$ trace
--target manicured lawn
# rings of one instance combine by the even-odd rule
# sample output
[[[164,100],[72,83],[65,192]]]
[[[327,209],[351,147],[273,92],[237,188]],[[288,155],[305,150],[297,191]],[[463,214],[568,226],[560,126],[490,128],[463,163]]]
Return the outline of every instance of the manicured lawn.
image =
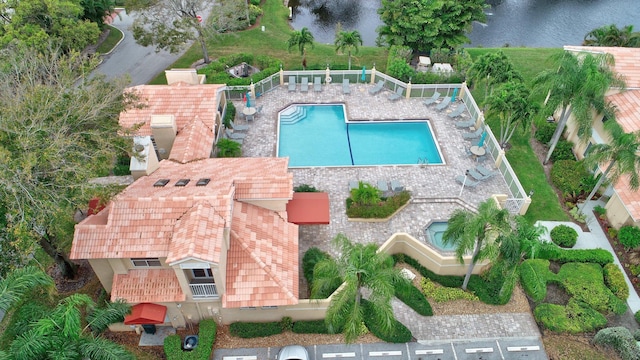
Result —
[[[109,34],[105,40],[99,45],[96,51],[101,54],[105,54],[112,50],[117,43],[123,38],[123,33],[115,27],[108,25],[108,27],[110,30]]]

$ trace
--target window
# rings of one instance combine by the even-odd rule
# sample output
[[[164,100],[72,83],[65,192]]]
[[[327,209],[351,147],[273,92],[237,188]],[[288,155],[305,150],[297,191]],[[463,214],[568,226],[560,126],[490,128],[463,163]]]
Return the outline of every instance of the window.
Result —
[[[133,264],[134,267],[159,267],[162,265],[161,264],[158,258],[132,258],[131,260]]]
[[[587,157],[591,148],[593,144],[590,142],[589,142],[583,154],[583,157]]]
[[[192,269],[192,273],[194,278],[213,278],[212,271],[211,269]]]

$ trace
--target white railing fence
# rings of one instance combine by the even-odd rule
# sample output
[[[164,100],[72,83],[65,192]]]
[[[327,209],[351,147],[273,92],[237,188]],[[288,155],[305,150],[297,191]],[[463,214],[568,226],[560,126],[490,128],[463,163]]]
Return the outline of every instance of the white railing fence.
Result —
[[[189,284],[193,297],[194,298],[198,298],[217,297],[218,295],[215,283],[206,283],[204,284]]]

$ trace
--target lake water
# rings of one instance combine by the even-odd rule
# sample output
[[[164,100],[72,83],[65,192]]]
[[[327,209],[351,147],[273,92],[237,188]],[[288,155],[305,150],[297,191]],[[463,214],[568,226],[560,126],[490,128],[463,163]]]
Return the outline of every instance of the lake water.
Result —
[[[499,47],[504,45],[534,47],[560,47],[564,45],[580,45],[586,33],[593,29],[604,25],[615,24],[620,27],[627,25],[634,25],[634,31],[640,31],[640,0],[506,0],[487,10],[487,24],[475,23],[469,37],[471,41],[470,46]],[[365,46],[374,46],[377,35],[376,28],[382,24],[376,11],[381,5],[381,0],[293,0],[288,4],[294,8],[294,16],[291,24],[296,30],[308,26],[318,43],[334,43],[336,23],[340,22],[344,30],[359,30]]]

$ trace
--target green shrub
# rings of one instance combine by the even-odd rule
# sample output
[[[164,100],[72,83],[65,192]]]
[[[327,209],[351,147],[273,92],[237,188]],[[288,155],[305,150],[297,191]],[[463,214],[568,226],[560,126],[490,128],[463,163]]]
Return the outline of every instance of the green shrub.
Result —
[[[593,331],[606,325],[607,319],[597,311],[587,306],[584,306],[574,299],[570,299],[567,306],[563,306],[559,305],[546,303],[538,305],[534,310],[534,318],[546,328],[552,331],[566,333],[570,333],[574,334]]]
[[[592,263],[568,263],[563,265],[557,275],[561,280],[561,284],[572,298],[581,303],[592,308],[597,311],[604,313],[612,312],[616,314],[622,314],[626,312],[627,306],[625,302],[616,297],[610,289],[606,287],[603,281],[604,276],[602,268],[600,265]]]
[[[306,184],[302,184],[294,188],[294,191],[297,192],[320,192],[316,188],[310,185]]]
[[[376,308],[368,301],[362,298],[362,304],[364,312],[364,318],[365,324],[371,333],[382,340],[391,343],[404,343],[412,341],[412,334],[408,328],[398,321],[394,319],[394,324],[389,331],[384,331],[380,325],[373,320],[377,318],[375,315]]]
[[[553,163],[550,175],[551,180],[556,187],[562,192],[564,197],[572,198],[581,193],[583,189],[582,184],[582,179],[589,175],[584,166],[583,162],[579,162],[571,159],[569,160],[559,160]]]
[[[613,255],[609,251],[602,249],[563,249],[552,243],[546,243],[537,248],[535,255],[536,258],[545,259],[559,263],[576,262],[587,262],[600,264],[602,266],[613,262]],[[526,257],[531,257],[530,253],[526,254]]]
[[[624,301],[629,297],[629,289],[622,271],[616,263],[607,264],[603,267],[604,281],[608,287],[615,295],[615,296]]]
[[[264,337],[278,334],[282,333],[282,328],[280,322],[266,322],[262,323],[242,322],[236,322],[231,324],[229,328],[232,335],[243,338],[249,338]]]
[[[251,4],[249,6],[249,12],[250,24],[253,25],[255,24],[258,17],[263,14],[263,10],[258,6]]]
[[[640,341],[640,329],[635,329],[633,333],[633,337],[636,341]],[[638,319],[635,320],[638,321]]]
[[[554,162],[561,160],[575,160],[575,156],[573,153],[572,148],[574,144],[572,142],[565,140],[559,140],[551,156],[551,160]]]
[[[640,228],[633,226],[624,226],[619,229],[617,236],[620,242],[627,250],[635,248],[640,245]]]
[[[198,346],[191,351],[183,351],[181,337],[178,335],[171,335],[164,339],[164,350],[167,360],[207,360],[211,358],[212,351],[216,333],[216,322],[210,319],[205,319],[200,322],[199,327],[199,333]]]
[[[465,291],[460,288],[452,288],[440,286],[437,286],[435,282],[427,278],[421,278],[421,284],[422,290],[426,297],[430,298],[437,302],[445,302],[457,300],[462,300],[479,301],[478,297],[469,292]]]
[[[469,281],[468,288],[471,291],[484,303],[494,305],[503,305],[509,302],[517,279],[515,275],[513,266],[510,269],[504,261],[496,261],[490,269],[480,276],[472,276]]]
[[[115,164],[113,170],[113,174],[116,176],[123,176],[130,175],[130,157],[127,155],[120,155],[122,156],[118,156]]]
[[[220,138],[217,143],[216,146],[218,149],[217,157],[222,158],[240,157],[242,153],[241,146],[238,142],[231,140],[232,139]]]
[[[291,331],[293,326],[293,321],[291,317],[286,316],[281,319],[280,324],[282,331]]]
[[[636,265],[631,265],[630,264],[629,269],[633,276],[634,276],[638,277],[636,276],[640,275],[640,264]]]
[[[593,340],[595,344],[609,347],[615,350],[623,360],[635,360],[640,359],[640,349],[631,333],[627,328],[621,327],[612,327],[610,328],[606,328],[599,331],[595,335]]]
[[[616,239],[618,237],[618,233],[619,233],[617,229],[613,228],[609,228],[607,231],[608,235],[613,239]]]
[[[230,101],[227,101],[227,106],[225,114],[223,121],[224,126],[227,128],[232,128],[236,113],[236,109],[234,104]]]
[[[549,260],[541,259],[529,259],[522,262],[519,266],[520,281],[524,291],[535,302],[540,302],[546,297],[547,291],[547,280],[552,273],[549,269]]]
[[[419,314],[425,316],[433,316],[433,311],[428,301],[423,293],[418,289],[408,280],[403,280],[395,283],[395,296],[400,300],[410,307]]]
[[[535,135],[534,135],[537,141],[543,144],[548,144],[551,140],[557,126],[557,124],[553,122],[551,123],[546,123],[546,122],[536,128]]]
[[[328,329],[324,320],[315,320],[311,321],[296,321],[293,325],[292,331],[295,333],[306,334],[328,334],[330,333]]]
[[[310,287],[313,281],[313,273],[315,265],[322,260],[329,259],[330,255],[316,247],[312,247],[307,250],[303,256],[302,263],[303,274]]]
[[[347,216],[351,218],[385,218],[391,215],[401,207],[410,201],[410,193],[406,190],[389,197],[385,200],[378,204],[371,205],[367,204],[358,204],[354,201],[347,209]]]
[[[565,248],[572,248],[576,243],[578,236],[576,230],[566,225],[558,225],[551,230],[550,235],[552,241],[559,246]]]
[[[581,223],[585,223],[586,221],[586,215],[580,211],[578,207],[576,206],[569,211],[569,212],[572,217],[577,221]]]
[[[596,205],[593,209],[594,213],[598,215],[599,216],[605,215],[606,213],[606,208],[603,207],[599,205]]]
[[[638,311],[636,311],[634,315],[634,318],[639,325],[640,323],[640,310]]]

